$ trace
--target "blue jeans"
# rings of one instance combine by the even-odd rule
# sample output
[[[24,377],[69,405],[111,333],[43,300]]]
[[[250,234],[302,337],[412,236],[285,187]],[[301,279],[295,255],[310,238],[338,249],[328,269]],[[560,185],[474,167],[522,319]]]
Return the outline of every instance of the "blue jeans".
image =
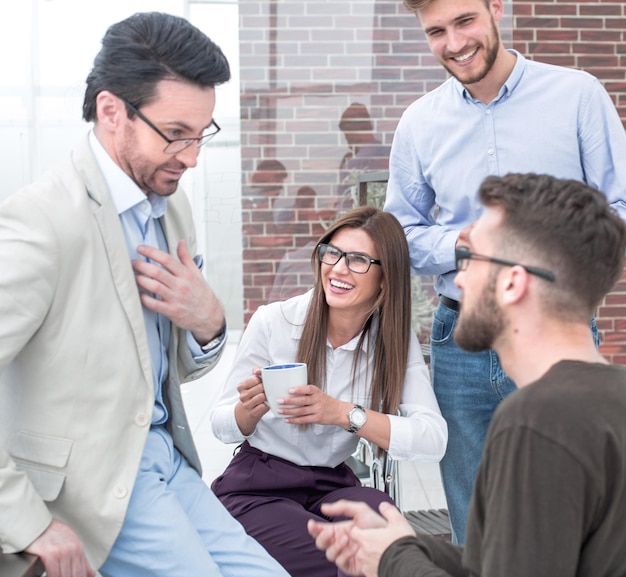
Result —
[[[504,374],[495,351],[491,350],[479,353],[470,353],[460,350],[453,339],[458,313],[440,303],[434,315],[431,337],[431,366],[434,390],[443,416],[448,423],[448,443],[446,452],[440,464],[443,485],[450,517],[453,543],[464,544],[467,515],[471,494],[487,431],[493,414],[500,401],[515,390],[515,383]]]
[[[452,339],[458,313],[440,303],[434,314],[431,337],[431,367],[434,389],[442,414],[448,425],[448,443],[446,452],[440,464],[443,485],[450,517],[453,543],[464,544],[470,499],[487,432],[492,416],[498,405],[505,397],[516,389],[515,384],[503,371],[496,353],[492,350],[476,353],[471,353],[461,350]],[[596,322],[594,317],[591,322],[594,339],[598,345]]]

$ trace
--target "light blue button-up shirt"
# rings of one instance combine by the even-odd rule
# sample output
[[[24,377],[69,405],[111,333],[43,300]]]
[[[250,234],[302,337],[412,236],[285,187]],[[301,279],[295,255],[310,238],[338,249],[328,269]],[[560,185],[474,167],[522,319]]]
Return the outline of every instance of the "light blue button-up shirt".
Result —
[[[153,193],[145,194],[137,185],[110,157],[92,131],[89,135],[90,145],[107,184],[115,207],[119,215],[127,246],[130,259],[137,260],[150,260],[138,254],[136,249],[140,245],[147,245],[156,247],[168,253],[168,244],[159,219],[164,215],[167,207],[167,198]],[[167,410],[163,401],[162,387],[168,374],[168,353],[171,330],[171,320],[142,306],[152,364],[152,374],[155,393],[155,403],[152,416],[152,425],[162,424],[167,421]],[[211,358],[221,350],[225,340],[206,354],[188,330],[186,334],[188,345],[193,356],[200,363]]]
[[[407,108],[397,127],[390,156],[390,172],[385,209],[395,215],[404,227],[410,249],[412,267],[420,274],[439,275],[434,286],[438,293],[458,300],[460,292],[453,284],[455,273],[454,249],[460,230],[477,219],[483,210],[477,195],[481,182],[489,175],[530,172],[580,180],[602,191],[622,218],[626,221],[626,134],[609,95],[596,78],[584,72],[527,60],[517,52],[511,51],[518,57],[514,69],[494,100],[489,105],[473,98],[458,80],[451,78]]]

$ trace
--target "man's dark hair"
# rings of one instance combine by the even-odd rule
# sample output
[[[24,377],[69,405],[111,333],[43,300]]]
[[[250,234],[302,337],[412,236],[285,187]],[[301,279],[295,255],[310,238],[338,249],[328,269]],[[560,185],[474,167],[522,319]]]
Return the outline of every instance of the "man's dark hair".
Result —
[[[498,242],[504,252],[504,257],[523,259],[524,264],[533,264],[552,271],[556,278],[555,283],[545,283],[546,308],[557,314],[589,318],[606,293],[610,291],[622,274],[626,247],[626,224],[608,204],[605,196],[593,188],[579,181],[534,174],[509,174],[503,177],[489,176],[480,187],[480,199],[486,207],[500,207],[504,213],[504,222]]]
[[[129,102],[138,108],[154,99],[157,83],[164,79],[184,80],[202,87],[212,87],[228,81],[230,77],[229,64],[221,49],[202,32],[183,18],[163,13],[150,12],[136,14],[109,27],[102,41],[102,48],[95,58],[93,67],[87,78],[87,85],[83,105],[83,118],[87,121],[96,120],[96,98],[99,93],[106,90]]]

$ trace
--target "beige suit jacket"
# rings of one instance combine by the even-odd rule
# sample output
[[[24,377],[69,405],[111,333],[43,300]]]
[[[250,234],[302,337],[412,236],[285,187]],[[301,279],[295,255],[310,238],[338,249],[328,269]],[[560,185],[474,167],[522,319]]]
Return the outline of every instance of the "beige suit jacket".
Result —
[[[44,530],[53,516],[71,526],[83,540],[90,563],[97,568],[103,563],[121,527],[151,421],[154,398],[150,356],[141,305],[120,222],[101,173],[86,138],[68,160],[32,185],[20,190],[0,205],[0,545],[6,553],[24,549]],[[189,352],[183,332],[173,328],[170,349],[170,377],[163,390],[170,416],[168,425],[178,448],[193,466],[201,470],[181,400],[180,383],[206,373],[218,359],[199,367]],[[175,251],[179,239],[186,239],[192,255],[197,250],[190,207],[184,192],[180,190],[170,197],[163,223],[169,247]]]

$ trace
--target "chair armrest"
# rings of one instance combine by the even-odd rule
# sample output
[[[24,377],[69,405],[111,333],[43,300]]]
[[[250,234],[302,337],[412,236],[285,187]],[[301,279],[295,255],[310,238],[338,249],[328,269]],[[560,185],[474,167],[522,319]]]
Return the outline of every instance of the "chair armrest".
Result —
[[[26,553],[13,553],[9,554],[0,552],[0,575],[3,577],[41,577],[44,573],[44,568],[41,561],[37,556]]]

